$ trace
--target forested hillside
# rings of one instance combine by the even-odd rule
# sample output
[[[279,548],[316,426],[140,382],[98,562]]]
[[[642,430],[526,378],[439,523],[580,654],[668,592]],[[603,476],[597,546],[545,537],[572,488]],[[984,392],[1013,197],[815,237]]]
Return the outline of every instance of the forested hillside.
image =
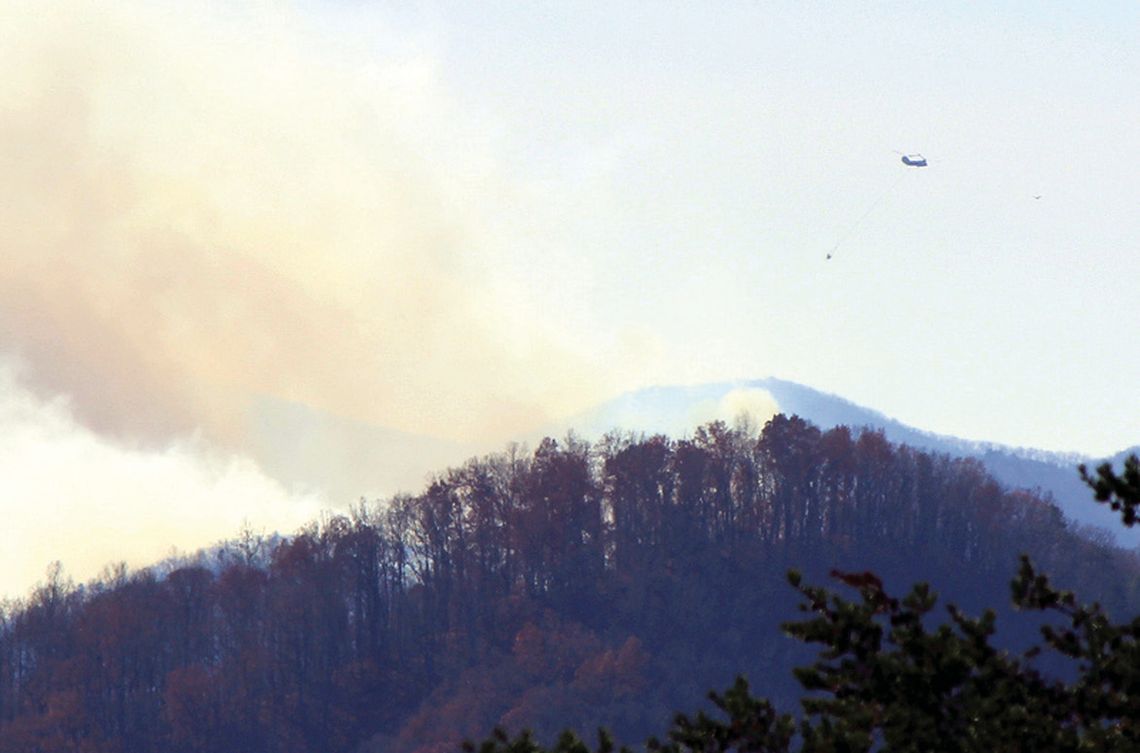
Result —
[[[1119,611],[1137,611],[1139,568],[1134,556],[1072,533],[1054,507],[1029,493],[1003,489],[976,463],[890,445],[881,434],[839,428],[823,432],[796,417],[776,416],[758,433],[709,424],[689,439],[610,437],[593,445],[571,439],[470,461],[437,477],[421,494],[362,505],[349,516],[330,517],[283,541],[245,537],[199,563],[115,576],[77,589],[57,572],[27,600],[5,610],[0,638],[0,752],[59,751],[169,752],[452,751],[464,737],[481,738],[495,725],[535,729],[545,740],[567,725],[584,731],[603,724],[630,743],[662,728],[671,716],[743,672],[757,691],[778,701],[799,695],[789,670],[804,658],[804,648],[781,635],[778,625],[796,615],[784,572],[793,566],[816,578],[834,567],[876,571],[890,585],[928,579],[943,596],[969,610],[1009,601],[1008,579],[1023,551],[1062,585]],[[1001,614],[997,642],[1014,645],[1036,636],[1028,620]]]

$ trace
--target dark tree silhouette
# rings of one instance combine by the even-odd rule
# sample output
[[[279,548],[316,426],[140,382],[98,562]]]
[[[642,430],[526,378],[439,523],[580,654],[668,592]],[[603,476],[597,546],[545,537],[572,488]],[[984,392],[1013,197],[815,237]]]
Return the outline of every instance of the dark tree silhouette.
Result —
[[[647,747],[658,753],[830,751],[1123,751],[1140,750],[1140,617],[1114,624],[1099,604],[1080,605],[1072,592],[1056,589],[1024,554],[1010,589],[1017,608],[1061,618],[1040,627],[1041,641],[1020,654],[993,646],[997,618],[993,609],[974,619],[952,604],[946,608],[950,621],[932,628],[930,617],[937,600],[927,583],[917,583],[903,599],[890,596],[876,573],[831,571],[832,577],[859,595],[854,601],[823,588],[807,585],[795,570],[787,578],[803,599],[800,608],[809,618],[783,626],[791,637],[820,647],[815,661],[794,671],[805,692],[801,717],[778,713],[769,701],[754,697],[743,677],[723,695],[710,694],[720,716],[678,714],[664,742],[652,738]],[[1137,457],[1128,458],[1123,476],[1102,464],[1095,479],[1080,469],[1098,499],[1121,511],[1123,524],[1132,526],[1140,495]],[[569,731],[547,750],[526,733],[512,739],[501,730],[478,746],[467,744],[469,753],[580,753],[590,749]],[[1045,651],[1069,661],[1069,672],[1051,676],[1034,663]],[[612,740],[603,732],[596,751],[612,751]]]

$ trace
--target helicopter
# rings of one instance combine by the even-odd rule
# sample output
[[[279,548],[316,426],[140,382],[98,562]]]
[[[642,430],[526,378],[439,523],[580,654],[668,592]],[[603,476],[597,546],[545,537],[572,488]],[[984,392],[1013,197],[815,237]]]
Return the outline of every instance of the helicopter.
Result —
[[[899,176],[876,198],[870,204],[863,214],[857,218],[826,255],[825,260],[830,261],[839,247],[893,190],[898,183],[904,178],[901,171]],[[927,159],[920,153],[903,153],[895,151],[901,156],[901,161],[906,167],[923,168],[928,166]]]

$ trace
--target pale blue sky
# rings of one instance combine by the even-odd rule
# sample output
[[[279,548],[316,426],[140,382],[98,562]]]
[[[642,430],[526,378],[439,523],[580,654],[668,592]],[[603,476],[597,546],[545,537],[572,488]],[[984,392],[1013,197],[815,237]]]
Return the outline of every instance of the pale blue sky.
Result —
[[[1103,454],[1140,442],[1140,350],[1128,343],[1140,323],[1135,267],[1140,254],[1140,100],[1136,96],[1140,13],[1135,3],[1046,4],[795,3],[638,3],[446,4],[385,16],[381,20],[434,62],[459,110],[487,139],[496,161],[530,192],[526,201],[491,208],[489,220],[507,229],[500,274],[531,295],[533,305],[589,349],[632,339],[645,342],[655,356],[623,370],[623,386],[776,374],[830,390],[926,429],[972,438]],[[932,166],[906,175],[893,150],[923,152]],[[844,238],[830,263],[823,256]],[[887,191],[873,212],[854,224]]]

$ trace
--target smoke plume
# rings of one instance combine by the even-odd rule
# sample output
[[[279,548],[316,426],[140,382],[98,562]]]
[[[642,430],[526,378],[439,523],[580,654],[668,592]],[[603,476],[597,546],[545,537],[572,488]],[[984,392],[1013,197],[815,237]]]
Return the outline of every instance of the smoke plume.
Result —
[[[295,13],[265,3],[227,11],[179,11],[180,4],[74,2],[39,4],[35,13],[6,2],[0,52],[0,208],[0,350],[20,356],[37,395],[68,394],[78,420],[100,433],[159,441],[194,431],[241,449],[255,399],[265,396],[396,429],[457,439],[503,435],[542,422],[544,412],[579,404],[589,383],[582,365],[522,311],[504,310],[488,270],[496,263],[495,242],[480,218],[511,199],[506,179],[497,173],[477,131],[464,127],[427,55],[379,39],[370,50],[322,37]]]

